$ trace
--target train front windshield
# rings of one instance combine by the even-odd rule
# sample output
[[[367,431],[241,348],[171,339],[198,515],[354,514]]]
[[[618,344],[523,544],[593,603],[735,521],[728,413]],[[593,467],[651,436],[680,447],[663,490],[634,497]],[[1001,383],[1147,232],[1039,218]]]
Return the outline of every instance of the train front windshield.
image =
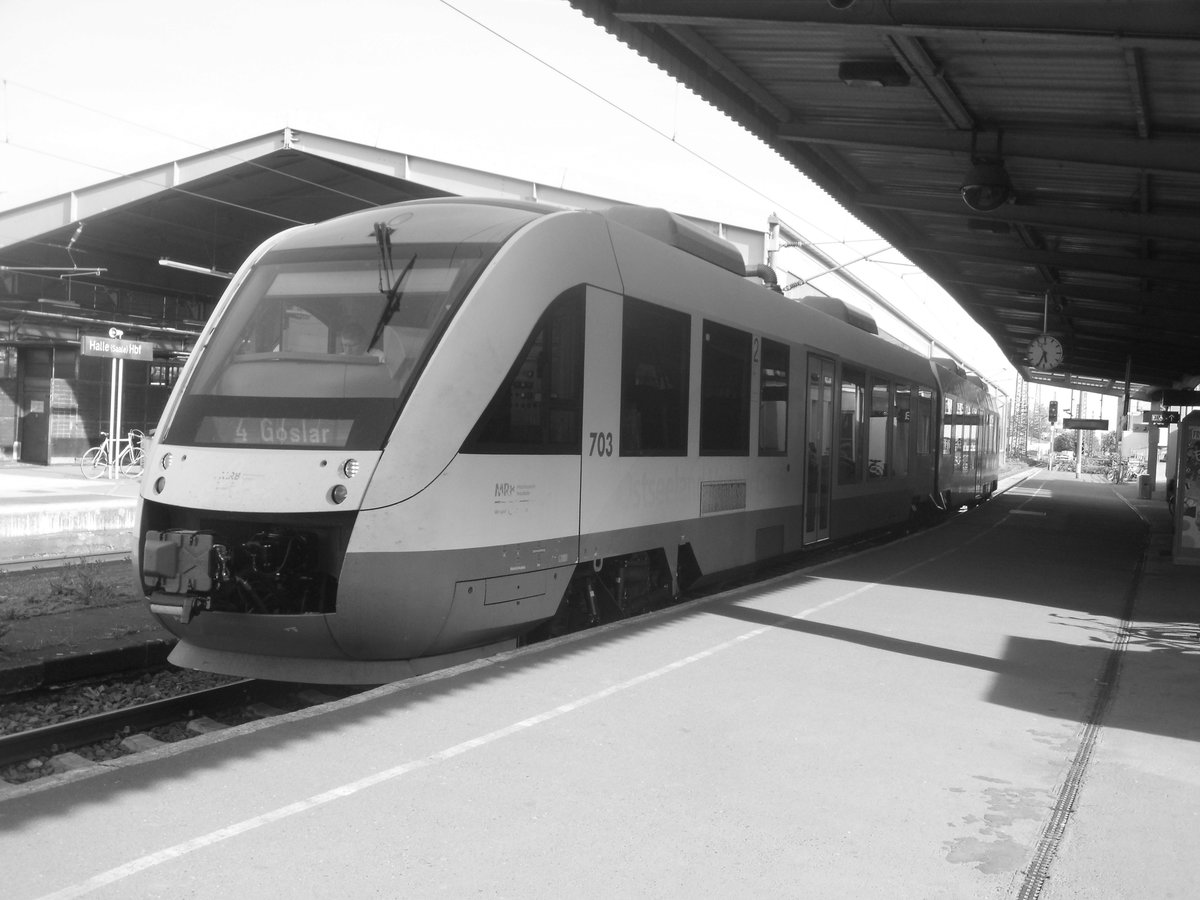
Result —
[[[379,449],[383,444],[419,370],[477,276],[498,249],[501,242],[467,241],[448,243],[396,243],[353,246],[282,248],[267,253],[250,273],[205,346],[166,431],[166,441],[175,444],[230,447]]]

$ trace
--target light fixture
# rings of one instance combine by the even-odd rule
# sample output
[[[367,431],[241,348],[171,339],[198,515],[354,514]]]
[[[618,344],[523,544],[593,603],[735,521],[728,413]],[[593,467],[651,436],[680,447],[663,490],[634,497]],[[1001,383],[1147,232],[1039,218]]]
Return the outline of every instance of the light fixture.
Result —
[[[97,276],[107,272],[107,268],[56,267],[52,266],[0,266],[0,272],[35,273],[57,274],[60,279],[83,275],[90,275]]]
[[[960,192],[963,200],[969,208],[982,212],[993,211],[1008,201],[1012,195],[1012,184],[1002,162],[989,162],[975,161],[962,182]]]
[[[160,258],[159,264],[163,266],[190,272],[217,277],[229,280],[234,277],[233,273],[227,272],[213,268],[196,265],[177,261],[166,258]]]
[[[901,64],[893,59],[843,61],[838,66],[838,78],[848,86],[877,88],[884,87],[903,87],[910,83],[909,73]]]
[[[960,194],[965,204],[973,210],[983,212],[993,211],[1013,199],[1013,186],[1004,165],[1002,147],[1003,131],[996,132],[994,153],[976,153],[979,134],[974,130],[971,135],[971,165],[960,187]]]

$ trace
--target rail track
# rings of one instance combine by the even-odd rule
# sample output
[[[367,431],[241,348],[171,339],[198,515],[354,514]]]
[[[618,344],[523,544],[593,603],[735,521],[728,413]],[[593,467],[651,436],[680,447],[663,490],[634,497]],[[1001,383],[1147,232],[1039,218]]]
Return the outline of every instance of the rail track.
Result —
[[[0,736],[0,790],[6,784],[19,784],[128,755],[242,723],[329,702],[356,692],[361,688],[318,687],[240,679],[183,691],[174,695],[53,722]],[[6,706],[38,707],[38,700],[32,696],[6,698]],[[91,689],[103,693],[106,684],[103,679],[92,679]]]

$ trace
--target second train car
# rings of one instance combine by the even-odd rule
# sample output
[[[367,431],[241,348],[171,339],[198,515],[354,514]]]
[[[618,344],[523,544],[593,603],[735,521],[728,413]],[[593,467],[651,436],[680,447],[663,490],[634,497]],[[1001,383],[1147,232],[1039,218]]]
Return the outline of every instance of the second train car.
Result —
[[[664,603],[700,577],[902,522],[921,506],[947,508],[984,499],[996,488],[999,416],[981,383],[880,337],[869,318],[828,299],[796,303],[749,277],[738,248],[665,211],[628,206],[597,213],[502,201],[446,199],[402,203],[289,230],[264,243],[240,268],[198,342],[163,415],[140,490],[137,569],[151,611],[180,639],[171,659],[182,666],[245,676],[329,683],[378,683],[500,651],[530,632],[618,618]]]

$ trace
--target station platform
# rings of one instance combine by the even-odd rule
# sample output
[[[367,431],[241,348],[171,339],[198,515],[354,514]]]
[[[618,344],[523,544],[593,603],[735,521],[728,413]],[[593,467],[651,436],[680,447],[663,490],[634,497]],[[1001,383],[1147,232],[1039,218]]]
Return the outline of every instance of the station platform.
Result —
[[[1194,841],[1200,824],[1200,695],[1198,691],[1200,567],[1172,564],[1166,503],[1136,498],[1136,485],[1111,485],[1043,471],[946,525],[857,555],[653,614],[375,690],[352,698],[0,792],[0,846],[7,897],[480,896],[1063,898],[1194,897],[1200,876]]]
[[[138,481],[130,478],[88,480],[76,464],[37,465],[0,459],[0,572],[26,571],[81,562],[95,554],[127,555],[132,548]],[[130,565],[128,594],[105,605],[90,605],[52,615],[6,619],[0,632],[0,698],[6,693],[54,684],[165,660],[175,640],[146,610],[135,590],[133,570]]]
[[[103,478],[92,480],[85,478],[77,464],[36,465],[0,459],[0,562],[10,563],[127,547],[132,538],[139,481],[131,478]]]

